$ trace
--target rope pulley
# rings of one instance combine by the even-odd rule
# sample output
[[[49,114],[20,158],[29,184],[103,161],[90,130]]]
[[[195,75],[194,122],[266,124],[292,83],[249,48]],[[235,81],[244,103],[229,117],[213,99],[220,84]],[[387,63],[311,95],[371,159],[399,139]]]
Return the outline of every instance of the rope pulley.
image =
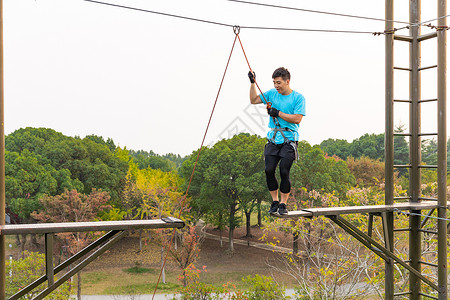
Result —
[[[240,32],[240,26],[236,25],[234,25],[233,27],[233,31],[237,36]]]

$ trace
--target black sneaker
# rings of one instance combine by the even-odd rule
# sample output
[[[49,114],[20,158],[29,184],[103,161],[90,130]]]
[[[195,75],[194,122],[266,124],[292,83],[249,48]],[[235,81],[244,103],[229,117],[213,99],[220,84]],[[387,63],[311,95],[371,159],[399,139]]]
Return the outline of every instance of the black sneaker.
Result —
[[[273,201],[270,208],[269,213],[270,214],[272,215],[277,213],[279,205],[279,201]]]
[[[287,211],[286,204],[284,203],[280,203],[278,207],[278,214],[280,215],[284,215],[288,214],[288,209]]]

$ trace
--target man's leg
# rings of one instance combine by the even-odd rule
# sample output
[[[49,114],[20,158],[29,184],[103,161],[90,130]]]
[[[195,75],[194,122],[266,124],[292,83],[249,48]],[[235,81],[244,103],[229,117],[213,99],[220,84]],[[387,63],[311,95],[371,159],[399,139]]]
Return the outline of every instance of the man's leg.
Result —
[[[280,158],[279,156],[267,155],[265,157],[265,169],[267,185],[273,201],[272,202],[271,207],[269,211],[270,214],[273,214],[277,212],[279,203],[278,198],[278,183],[276,178],[275,175],[276,168]]]
[[[287,158],[281,158],[280,163],[280,175],[281,179],[280,186],[280,205],[278,211],[279,214],[287,214],[288,212],[286,206],[287,202],[290,192],[291,188],[290,175],[290,170],[292,166],[294,160]]]

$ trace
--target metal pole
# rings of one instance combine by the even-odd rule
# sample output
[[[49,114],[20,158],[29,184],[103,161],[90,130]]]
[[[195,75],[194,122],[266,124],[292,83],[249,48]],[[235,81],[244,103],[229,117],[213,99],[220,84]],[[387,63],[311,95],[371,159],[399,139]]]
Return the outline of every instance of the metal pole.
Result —
[[[438,69],[437,67],[438,111],[438,199],[438,217],[443,218],[447,218],[447,201],[446,197],[447,183],[447,145],[446,96],[447,91],[446,86],[446,27],[447,22],[445,17],[447,14],[447,0],[438,0],[438,17],[442,17],[438,22],[437,41]],[[447,257],[447,229],[445,220],[438,219],[438,280],[439,294],[438,299],[443,300],[448,298],[447,271],[448,266]]]
[[[394,198],[394,117],[393,111],[394,97],[394,36],[393,32],[394,24],[390,21],[385,21],[385,28],[386,32],[385,39],[385,204],[389,205],[393,204]],[[390,300],[394,300],[394,265],[392,259],[390,259],[385,261],[385,299]],[[394,20],[394,0],[385,0],[385,20]],[[393,240],[393,213],[388,213],[386,217],[386,225],[387,235],[392,242]],[[393,243],[390,244],[391,249],[388,249],[393,252]]]
[[[412,40],[410,43],[410,95],[411,102],[410,109],[410,130],[411,134],[410,143],[410,162],[411,166],[410,173],[410,184],[409,188],[412,202],[418,202],[421,195],[421,172],[419,167],[421,162],[421,109],[419,101],[421,98],[421,77],[419,69],[421,66],[421,47],[418,38],[421,31],[419,26],[410,26],[410,33]],[[421,274],[421,266],[420,261],[422,249],[421,245],[422,239],[422,233],[419,231],[421,222],[421,217],[416,215],[410,215],[409,220],[411,229],[409,233],[409,251],[410,265]],[[421,279],[410,271],[409,277],[410,299],[417,300],[421,298]],[[421,7],[421,0],[410,0],[410,18],[410,23],[420,23]],[[418,215],[422,211],[412,211]]]
[[[48,285],[49,287],[53,285],[54,283],[54,277],[53,256],[53,240],[54,236],[53,233],[46,233],[45,236],[45,252],[46,270],[46,274]]]
[[[3,0],[0,0],[0,226],[5,224],[5,153],[4,121],[4,82],[3,51]],[[6,257],[5,244],[6,244],[4,235],[0,235],[0,299],[6,299]]]

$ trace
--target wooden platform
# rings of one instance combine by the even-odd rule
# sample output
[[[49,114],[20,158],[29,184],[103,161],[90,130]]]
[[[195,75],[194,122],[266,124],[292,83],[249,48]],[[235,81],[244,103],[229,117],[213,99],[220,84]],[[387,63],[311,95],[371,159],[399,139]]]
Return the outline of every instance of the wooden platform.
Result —
[[[49,223],[25,224],[20,224],[4,225],[0,226],[0,235],[29,234],[31,233],[36,234],[71,232],[94,231],[127,230],[130,229],[145,229],[168,228],[180,228],[184,227],[184,221],[174,218],[164,218],[166,219],[142,220],[112,221],[86,222]]]
[[[419,203],[405,202],[397,203],[390,205],[379,205],[359,206],[337,207],[312,208],[304,209],[297,211],[291,211],[286,215],[275,215],[275,216],[283,218],[315,217],[316,216],[328,216],[361,213],[371,213],[392,212],[398,210],[404,211],[409,210],[426,210],[438,208],[438,205],[436,201],[423,201]],[[447,202],[447,207],[450,207],[450,202]]]

